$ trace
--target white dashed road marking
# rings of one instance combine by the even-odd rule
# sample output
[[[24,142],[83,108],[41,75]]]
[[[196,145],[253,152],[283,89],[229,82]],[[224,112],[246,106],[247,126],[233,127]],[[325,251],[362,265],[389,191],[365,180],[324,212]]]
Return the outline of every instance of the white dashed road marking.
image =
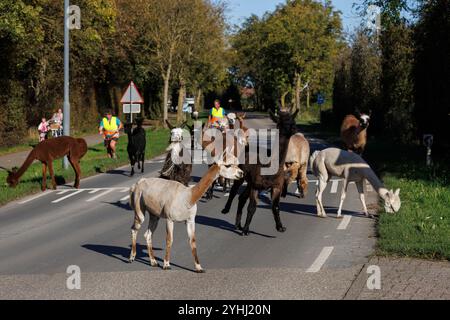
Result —
[[[352,216],[348,215],[344,215],[343,218],[343,219],[339,225],[337,229],[338,230],[346,230],[351,220]]]
[[[334,247],[324,247],[318,257],[307,271],[307,273],[315,273],[319,272],[333,251],[334,249]]]
[[[129,195],[125,197],[121,199],[120,198],[120,202],[122,202],[126,201],[130,199],[130,195]]]
[[[331,194],[336,194],[338,189],[339,183],[339,181],[337,180],[333,180],[331,188]]]
[[[103,192],[85,201],[89,202],[92,202],[107,194],[111,193],[114,189],[108,189]]]
[[[61,202],[78,194],[83,192],[85,190],[77,190],[79,191],[72,192],[72,193],[68,195],[53,201],[51,202],[55,204]]]

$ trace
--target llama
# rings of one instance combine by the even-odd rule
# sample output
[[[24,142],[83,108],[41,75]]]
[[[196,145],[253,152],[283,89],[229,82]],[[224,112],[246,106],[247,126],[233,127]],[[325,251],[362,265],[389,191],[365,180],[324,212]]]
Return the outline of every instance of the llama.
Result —
[[[241,230],[244,236],[249,236],[249,229],[252,219],[257,207],[259,191],[272,190],[272,211],[276,225],[277,232],[285,232],[286,230],[281,221],[279,204],[282,193],[289,177],[284,170],[285,162],[290,139],[297,131],[295,120],[298,113],[298,109],[293,115],[288,111],[281,111],[277,117],[270,111],[271,119],[275,122],[280,133],[279,142],[279,167],[276,175],[265,176],[261,175],[261,170],[263,166],[260,164],[248,164],[248,153],[246,153],[246,163],[240,166],[243,170],[245,179],[248,183],[246,188],[239,198],[239,203],[236,218],[236,229]],[[248,198],[250,198],[250,202],[248,206],[246,222],[244,227],[241,226],[242,212]],[[233,186],[233,192],[236,193],[244,179],[238,185],[237,180]],[[221,212],[225,213],[227,207]]]
[[[170,122],[166,121],[167,124],[171,131],[170,145],[167,149],[168,153],[165,160],[162,170],[160,172],[160,177],[158,178],[169,180],[176,181],[188,187],[188,185],[191,179],[192,167],[191,163],[174,164],[182,161],[174,161],[174,159],[179,159],[180,155],[182,151],[183,133],[183,128],[188,125],[185,123],[178,128],[173,126]],[[191,134],[192,140],[194,136],[194,128],[188,126]]]
[[[236,166],[230,166],[219,160],[216,164],[212,166],[196,186],[192,187],[187,187],[178,182],[156,178],[142,179],[130,189],[130,204],[135,213],[134,223],[132,227],[132,247],[130,255],[130,263],[134,261],[136,256],[136,243],[137,235],[145,219],[144,215],[146,211],[149,213],[150,221],[148,229],[145,235],[151,267],[157,267],[158,264],[154,256],[152,244],[152,236],[156,229],[159,219],[167,219],[166,253],[163,268],[163,270],[170,270],[170,256],[173,239],[173,234],[174,222],[186,222],[189,241],[194,259],[196,273],[203,273],[204,271],[200,264],[197,253],[195,234],[195,219],[197,212],[197,203],[215,180],[220,176],[232,179],[240,179],[244,173]]]
[[[312,172],[318,177],[319,183],[316,196],[317,212],[319,217],[327,218],[322,199],[323,192],[332,176],[344,178],[344,183],[340,205],[338,211],[338,218],[342,218],[342,210],[348,188],[349,182],[355,182],[358,190],[365,215],[368,217],[369,213],[366,205],[363,185],[365,180],[368,180],[383,201],[386,212],[391,213],[395,213],[399,211],[401,206],[400,195],[400,188],[396,192],[387,190],[367,163],[357,154],[335,148],[331,148],[321,151],[316,151],[310,158]]]
[[[125,124],[125,132],[128,136],[128,141],[127,150],[130,162],[131,167],[131,171],[130,176],[134,176],[135,172],[134,168],[136,163],[138,164],[138,169],[140,169],[142,174],[144,172],[145,168],[145,160],[146,138],[146,134],[145,130],[142,126],[142,119],[136,120],[137,127],[133,131],[132,127],[132,123]]]
[[[18,184],[20,179],[29,167],[35,160],[39,160],[43,164],[42,191],[45,191],[47,187],[46,179],[48,166],[52,182],[53,189],[56,190],[57,186],[54,174],[53,165],[53,161],[68,155],[68,159],[75,172],[75,181],[74,188],[78,189],[80,185],[80,178],[81,174],[80,161],[87,152],[88,148],[85,139],[77,139],[70,137],[64,136],[41,142],[32,150],[23,164],[20,169],[14,169],[8,172],[7,182],[10,187],[16,187]]]
[[[308,164],[310,153],[310,147],[309,143],[302,133],[297,133],[291,137],[289,144],[288,151],[286,158],[285,165],[285,172],[289,172],[290,178],[291,180],[289,182],[297,181],[298,194],[299,198],[304,198],[307,192],[308,188],[308,180],[307,176]],[[283,196],[287,196],[287,189],[289,184],[286,184]]]
[[[341,129],[341,138],[344,144],[344,147],[349,151],[353,151],[361,155],[362,155],[365,149],[367,142],[367,130],[370,124],[371,112],[369,115],[365,114],[359,114],[359,119],[352,115],[346,116],[342,124]]]

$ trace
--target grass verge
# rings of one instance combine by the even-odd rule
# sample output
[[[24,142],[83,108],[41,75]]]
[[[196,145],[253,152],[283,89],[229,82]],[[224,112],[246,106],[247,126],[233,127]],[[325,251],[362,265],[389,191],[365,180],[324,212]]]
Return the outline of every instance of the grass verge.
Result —
[[[117,152],[118,160],[107,159],[105,149],[102,144],[89,147],[89,150],[85,157],[81,160],[82,176],[84,178],[108,171],[127,164],[128,162],[128,155],[126,150],[128,141],[127,135],[121,137],[118,145]],[[0,181],[2,181],[0,188],[0,206],[9,202],[40,191],[42,178],[42,165],[39,163],[34,163],[27,171],[21,179],[20,183],[15,189],[9,188],[6,184],[7,173],[4,171],[0,171]],[[163,153],[167,146],[169,131],[164,129],[151,130],[147,129],[147,141],[146,158],[149,159],[154,157]],[[70,182],[74,180],[74,172],[70,166],[68,170],[62,169],[62,160],[55,160],[54,165],[55,173],[58,184],[62,184]],[[48,186],[52,185],[49,176],[47,182]]]
[[[450,260],[450,155],[435,155],[433,167],[429,168],[425,166],[425,148],[418,145],[402,145],[394,142],[388,137],[370,138],[364,156],[364,157],[389,189],[401,189],[402,208],[399,213],[394,215],[381,212],[377,227],[378,237],[377,254],[432,259],[443,259]],[[302,123],[300,127],[302,131],[313,135],[340,147],[339,128],[325,128],[319,124],[310,124]]]

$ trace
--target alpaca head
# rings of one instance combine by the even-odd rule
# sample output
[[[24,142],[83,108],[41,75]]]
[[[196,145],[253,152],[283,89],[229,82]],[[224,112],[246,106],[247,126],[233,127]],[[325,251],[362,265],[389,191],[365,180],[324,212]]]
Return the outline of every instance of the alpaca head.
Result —
[[[388,191],[387,189],[383,197],[384,204],[385,210],[388,213],[396,213],[400,210],[401,206],[400,193],[400,189],[397,189],[395,193],[393,190]]]
[[[368,128],[370,123],[371,117],[371,111],[369,114],[361,113],[359,117],[360,120],[360,124],[362,128]]]
[[[124,126],[124,130],[126,134],[130,134],[132,133],[132,129],[133,125],[132,123],[126,123]]]
[[[219,177],[222,177],[226,179],[235,180],[239,180],[243,178],[244,174],[244,172],[236,165],[231,164],[227,164],[223,162],[218,162],[219,170]]]
[[[13,168],[12,171],[8,171],[7,184],[10,186],[8,187],[14,188],[18,185],[19,181],[19,180],[16,175],[17,169],[18,168]]]
[[[278,115],[274,115],[272,111],[269,113],[272,120],[277,124],[277,129],[281,132],[279,133],[283,135],[289,137],[297,133],[296,118],[298,114],[299,110],[295,111],[292,115],[291,111],[283,110],[278,113]]]
[[[183,139],[183,129],[179,128],[175,128],[171,130],[171,141],[172,143],[181,142]]]
[[[229,125],[234,126],[236,121],[237,117],[235,113],[231,113],[227,115],[227,117]]]

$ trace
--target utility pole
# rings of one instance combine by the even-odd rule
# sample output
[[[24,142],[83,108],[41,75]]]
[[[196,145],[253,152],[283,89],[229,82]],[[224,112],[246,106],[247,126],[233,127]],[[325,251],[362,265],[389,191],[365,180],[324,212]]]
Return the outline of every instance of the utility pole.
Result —
[[[63,125],[63,132],[64,136],[70,136],[70,108],[69,91],[70,87],[69,82],[70,69],[69,50],[69,42],[70,38],[69,27],[69,12],[70,0],[64,0],[64,90]],[[63,168],[66,169],[68,168],[69,164],[67,156],[63,159]]]

